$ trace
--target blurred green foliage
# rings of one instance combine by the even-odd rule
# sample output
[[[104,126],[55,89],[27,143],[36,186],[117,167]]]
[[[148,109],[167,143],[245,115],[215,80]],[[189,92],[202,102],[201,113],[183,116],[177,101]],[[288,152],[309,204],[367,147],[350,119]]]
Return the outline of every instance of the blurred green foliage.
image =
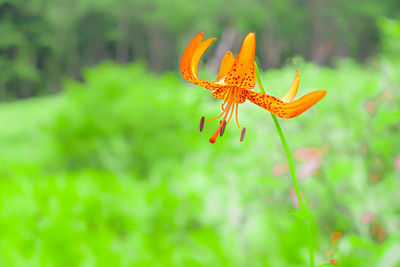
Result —
[[[341,266],[400,266],[400,231],[399,156],[400,110],[400,21],[384,17],[399,18],[400,7],[397,0],[381,1],[278,0],[264,1],[194,1],[172,0],[98,1],[0,0],[0,99],[25,98],[64,90],[60,94],[0,105],[0,266],[305,266],[308,260],[304,225],[291,214],[296,209],[290,195],[291,179],[285,168],[285,156],[269,115],[257,106],[247,103],[240,107],[240,124],[247,127],[246,141],[239,143],[240,132],[232,122],[214,146],[207,142],[219,122],[207,123],[203,132],[198,132],[198,121],[203,114],[210,119],[218,114],[221,102],[212,98],[206,90],[183,82],[176,71],[181,53],[194,34],[201,31],[219,38],[227,50],[239,47],[242,35],[250,31],[257,32],[257,58],[267,70],[262,77],[268,93],[281,97],[290,85],[297,68],[301,69],[301,95],[314,90],[327,90],[328,94],[323,100],[299,118],[280,121],[293,151],[312,149],[322,151],[317,166],[296,158],[297,173],[309,170],[309,175],[300,182],[314,218],[313,227],[317,264],[326,263],[330,257],[337,259]],[[220,56],[215,45],[205,56],[208,66]],[[331,234],[338,231],[344,236],[332,243]],[[209,69],[201,69],[203,76],[211,75]]]
[[[152,74],[144,64],[121,65],[111,62],[106,62],[83,71],[83,82],[68,80],[64,83],[65,92],[56,96],[37,98],[0,106],[0,266],[305,266],[307,261],[305,226],[290,213],[295,209],[290,196],[291,180],[287,172],[275,173],[275,168],[285,162],[285,157],[271,119],[267,112],[248,102],[240,107],[240,123],[248,128],[245,142],[239,143],[240,132],[232,122],[214,146],[207,141],[219,122],[207,123],[203,132],[198,132],[198,121],[203,114],[208,119],[218,114],[220,102],[212,98],[207,90],[183,83],[177,73],[167,73],[161,76]],[[400,107],[399,80],[388,74],[398,71],[395,56],[389,57],[399,48],[391,41],[399,37],[398,22],[381,18],[379,24],[382,30],[384,53],[363,67],[351,60],[340,60],[334,68],[320,67],[296,57],[282,69],[272,69],[264,73],[263,79],[267,92],[280,97],[290,85],[297,67],[301,69],[300,95],[318,89],[328,90],[328,94],[322,101],[298,118],[280,121],[293,151],[303,148],[325,148],[319,167],[310,177],[302,180],[300,186],[307,198],[313,215],[317,264],[328,262],[330,250],[342,266],[396,266],[400,265],[399,248],[399,172],[393,162],[398,155]],[[331,234],[337,230],[344,235],[337,243],[331,244]],[[297,172],[308,163],[296,160]]]
[[[332,64],[337,57],[350,57],[362,61],[376,54],[377,48],[381,43],[375,21],[382,15],[398,19],[400,15],[400,7],[397,0],[378,1],[374,0],[355,1],[339,0],[335,1],[325,0],[272,0],[268,1],[254,0],[244,2],[240,0],[209,0],[195,1],[173,0],[145,0],[123,1],[99,0],[72,0],[68,1],[38,0],[29,1],[15,0],[0,0],[0,99],[23,98],[60,91],[60,81],[66,76],[75,79],[82,79],[81,72],[83,66],[91,66],[105,59],[111,59],[121,62],[148,61],[150,69],[160,72],[177,69],[179,57],[188,40],[201,31],[206,32],[206,36],[216,36],[225,47],[223,51],[237,47],[246,32],[252,31],[257,33],[257,52],[262,59],[260,63],[265,68],[282,66],[295,55],[300,55],[307,60],[323,65]],[[210,50],[208,57],[222,58],[216,44]]]

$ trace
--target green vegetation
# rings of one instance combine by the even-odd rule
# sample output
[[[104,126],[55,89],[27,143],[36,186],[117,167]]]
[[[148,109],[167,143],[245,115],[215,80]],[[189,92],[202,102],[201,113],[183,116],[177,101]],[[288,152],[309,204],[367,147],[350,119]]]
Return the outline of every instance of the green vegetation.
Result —
[[[257,33],[257,59],[265,69],[261,76],[267,93],[281,97],[292,82],[298,67],[301,71],[299,96],[315,90],[328,90],[325,98],[301,116],[290,120],[279,120],[294,156],[300,188],[306,196],[311,213],[316,264],[328,264],[329,259],[336,259],[341,266],[400,266],[399,198],[400,147],[400,21],[383,17],[397,17],[400,11],[398,0],[351,2],[274,0],[265,2],[252,0],[244,7],[242,1],[118,1],[4,1],[0,1],[0,99],[31,98],[0,105],[0,266],[305,266],[308,262],[307,234],[302,220],[296,217],[296,203],[284,151],[268,112],[251,103],[240,105],[239,122],[247,128],[245,142],[239,142],[240,133],[234,122],[228,125],[223,136],[214,145],[208,142],[219,121],[207,122],[202,133],[197,130],[201,116],[212,118],[219,114],[221,101],[214,99],[207,90],[184,82],[177,70],[179,55],[193,34],[204,30],[207,36],[217,36],[235,52],[237,40],[250,30]],[[206,54],[200,73],[201,77],[213,77],[219,53],[217,45]]]
[[[301,222],[290,213],[294,208],[290,197],[291,179],[287,172],[279,176],[273,175],[273,168],[286,160],[272,122],[267,112],[250,103],[243,104],[240,110],[240,122],[248,128],[245,142],[239,143],[240,132],[233,123],[228,126],[225,135],[212,146],[208,141],[218,122],[207,123],[204,132],[198,133],[197,124],[202,114],[209,118],[218,113],[220,102],[210,97],[206,90],[186,84],[174,73],[157,76],[148,72],[146,67],[139,64],[127,65],[105,62],[94,68],[86,69],[83,75],[85,82],[68,81],[64,84],[65,92],[56,96],[27,100],[0,106],[1,150],[0,264],[6,266],[41,266],[51,264],[58,266],[133,266],[304,266],[307,260],[306,234]],[[325,148],[320,167],[309,177],[300,181],[309,203],[315,222],[316,263],[327,263],[326,252],[332,249],[341,266],[395,266],[400,263],[398,256],[400,234],[398,230],[398,172],[394,164],[399,145],[399,81],[390,79],[386,72],[395,72],[393,64],[387,57],[363,68],[351,61],[340,61],[335,68],[319,67],[298,58],[282,69],[272,69],[263,75],[266,90],[274,95],[281,96],[294,77],[296,67],[302,70],[300,95],[316,89],[328,90],[328,96],[298,119],[280,120],[293,150],[308,147]],[[343,238],[331,245],[331,234],[336,231],[343,233]],[[395,21],[381,20],[383,27],[392,27]],[[296,161],[298,171],[307,163]],[[374,218],[368,223],[368,214]]]

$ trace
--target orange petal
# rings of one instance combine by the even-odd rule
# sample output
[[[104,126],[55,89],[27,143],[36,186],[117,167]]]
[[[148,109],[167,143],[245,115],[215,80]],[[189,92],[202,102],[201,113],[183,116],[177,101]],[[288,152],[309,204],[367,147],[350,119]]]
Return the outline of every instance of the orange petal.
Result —
[[[216,40],[215,38],[210,38],[200,43],[197,47],[195,51],[191,60],[191,71],[196,79],[197,77],[198,79],[197,75],[198,65],[200,60],[206,49],[210,46],[212,42]]]
[[[195,84],[203,87],[207,89],[214,90],[222,86],[210,82],[198,79],[197,72],[199,62],[202,56],[205,51],[216,38],[210,38],[204,41],[202,41],[204,33],[202,32],[197,34],[189,44],[185,50],[182,56],[180,64],[180,68],[183,78]]]
[[[281,100],[284,102],[291,102],[295,97],[297,93],[299,85],[300,79],[300,72],[297,68],[297,73],[295,78],[290,88],[287,92],[282,98]]]
[[[284,118],[292,118],[297,116],[301,114],[325,96],[326,91],[315,91],[308,94],[295,101],[290,103],[286,103],[277,98],[273,96],[256,92],[247,89],[247,99],[257,105],[263,108],[279,117]]]
[[[202,41],[202,39],[204,34],[205,33],[201,32],[194,37],[185,50],[182,56],[180,64],[180,69],[182,74],[184,78],[187,76],[193,77],[193,74],[190,68],[192,59],[195,52],[197,48]]]
[[[216,81],[218,81],[225,77],[228,72],[231,68],[235,60],[234,56],[233,55],[229,50],[222,59],[219,71]]]
[[[255,74],[254,65],[255,49],[256,39],[254,33],[249,33],[244,39],[241,49],[237,57],[230,70],[227,74],[224,81],[227,85],[234,86],[242,88],[251,89],[255,86]]]

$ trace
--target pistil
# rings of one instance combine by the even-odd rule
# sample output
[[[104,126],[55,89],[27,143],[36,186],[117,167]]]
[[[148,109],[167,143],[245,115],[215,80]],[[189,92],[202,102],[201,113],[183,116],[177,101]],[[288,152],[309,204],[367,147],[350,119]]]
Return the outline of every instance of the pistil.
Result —
[[[229,112],[231,108],[232,104],[232,102],[228,102],[227,106],[223,113],[225,113],[224,117],[222,121],[216,131],[210,139],[211,144],[212,143],[215,143],[217,137],[220,133],[222,128],[226,122],[226,119]],[[225,125],[226,127],[226,124]]]

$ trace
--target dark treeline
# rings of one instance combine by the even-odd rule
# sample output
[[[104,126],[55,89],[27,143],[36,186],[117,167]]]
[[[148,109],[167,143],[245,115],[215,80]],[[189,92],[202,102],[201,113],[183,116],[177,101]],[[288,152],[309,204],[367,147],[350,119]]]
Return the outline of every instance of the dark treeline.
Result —
[[[244,35],[251,30],[257,33],[257,51],[264,68],[281,66],[296,53],[320,65],[330,64],[336,57],[351,57],[361,61],[375,54],[379,48],[380,42],[375,20],[380,16],[397,17],[400,13],[400,5],[397,0],[380,1],[376,0],[351,1],[345,0],[247,0],[206,0],[196,1],[174,0],[140,0],[126,1],[104,0],[38,0],[26,1],[22,0],[0,1],[0,100],[14,97],[21,98],[58,91],[60,87],[60,81],[66,77],[79,79],[82,67],[93,65],[105,59],[111,59],[119,62],[146,61],[151,69],[157,72],[177,69],[180,55],[188,41],[199,31],[204,31],[207,37],[217,37],[218,41],[206,55],[210,69],[215,70],[218,66],[219,60],[228,48],[236,52]]]

